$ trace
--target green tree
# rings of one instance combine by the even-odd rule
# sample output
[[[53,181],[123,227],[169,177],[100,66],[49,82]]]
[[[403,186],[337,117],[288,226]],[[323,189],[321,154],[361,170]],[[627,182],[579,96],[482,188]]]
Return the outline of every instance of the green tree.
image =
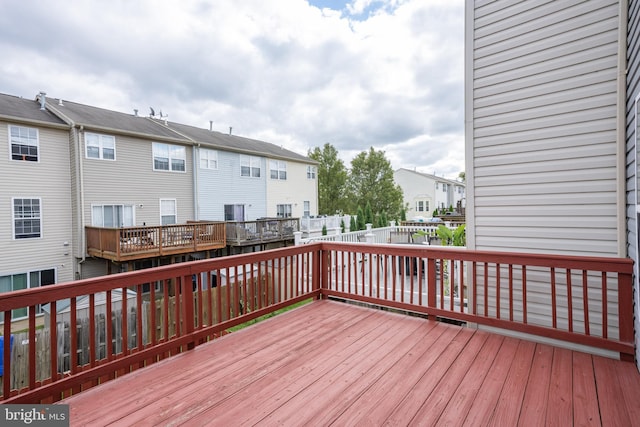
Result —
[[[350,215],[350,232],[357,231],[357,228],[356,219],[354,215]]]
[[[351,168],[348,181],[348,193],[350,198],[356,206],[362,206],[369,203],[373,212],[386,212],[393,217],[397,217],[400,213],[403,206],[403,196],[402,189],[394,182],[393,173],[390,162],[386,159],[384,151],[376,151],[372,146],[369,151],[364,151],[358,154],[351,162]]]
[[[359,206],[356,215],[357,215],[356,224],[357,227],[356,230],[365,230],[366,226],[365,217],[363,209]]]
[[[345,233],[345,223],[343,217],[340,222],[341,233]]]
[[[374,224],[374,216],[372,210],[371,205],[368,200],[367,202],[364,211],[364,218],[365,224]]]
[[[339,211],[349,211],[345,192],[348,176],[347,170],[343,161],[338,158],[338,151],[330,143],[326,143],[321,150],[319,146],[309,151],[308,156],[319,163],[318,168],[319,214],[325,214],[332,215]]]
[[[462,171],[458,174],[458,178],[463,182],[466,182],[466,173],[463,171]]]

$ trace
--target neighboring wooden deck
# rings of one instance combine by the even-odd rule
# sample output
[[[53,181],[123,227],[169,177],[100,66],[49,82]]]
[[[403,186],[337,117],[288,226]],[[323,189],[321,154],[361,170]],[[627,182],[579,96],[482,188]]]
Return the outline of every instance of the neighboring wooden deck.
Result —
[[[640,375],[633,364],[428,320],[336,302],[317,301],[96,387],[61,402],[70,404],[71,425],[314,425],[444,425],[606,425],[629,426],[640,421]]]

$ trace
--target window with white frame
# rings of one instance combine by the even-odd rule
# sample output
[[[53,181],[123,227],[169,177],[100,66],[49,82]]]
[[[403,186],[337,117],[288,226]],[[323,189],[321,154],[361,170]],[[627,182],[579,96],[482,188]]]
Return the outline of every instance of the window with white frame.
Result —
[[[89,158],[107,160],[115,160],[115,137],[110,135],[106,135],[91,133],[85,133],[86,158]]]
[[[37,238],[41,237],[41,200],[38,198],[13,198],[13,212],[14,234],[14,239],[20,239]]]
[[[245,177],[249,177],[260,178],[260,158],[255,156],[241,155],[240,156],[241,176]]]
[[[443,192],[447,192],[447,186],[444,184],[442,184],[442,190]]]
[[[218,155],[217,151],[208,149],[199,149],[200,163],[200,169],[209,169],[214,170],[218,169]]]
[[[307,168],[307,179],[315,179],[316,177],[316,167],[314,166],[308,165]]]
[[[170,144],[158,143],[153,142],[153,158],[154,162],[153,169],[161,171],[173,171],[182,172],[186,171],[186,148],[183,146]]]
[[[161,224],[164,225],[177,224],[177,203],[176,199],[160,199]]]
[[[303,216],[305,217],[309,217],[310,215],[310,201],[304,201],[303,204]]]
[[[134,209],[133,205],[116,204],[114,205],[92,205],[92,225],[96,227],[115,228],[135,226]]]
[[[9,137],[11,160],[37,162],[39,159],[39,138],[38,129],[28,127],[9,125]]]
[[[439,188],[439,184],[437,181],[435,184],[435,189],[438,190]]]
[[[291,204],[278,204],[277,207],[277,217],[280,218],[288,218],[292,217],[292,208]]]
[[[17,290],[40,287],[56,283],[56,269],[45,269],[22,273],[0,276],[0,293],[8,292]],[[12,319],[22,318],[27,316],[29,310],[25,307],[18,309],[12,310]],[[42,310],[41,305],[36,305],[36,314],[41,314]]]
[[[419,201],[416,201],[416,211],[419,212],[424,212],[425,210],[425,201],[421,200],[417,200]]]
[[[287,165],[285,161],[270,160],[270,178],[272,179],[287,180]]]

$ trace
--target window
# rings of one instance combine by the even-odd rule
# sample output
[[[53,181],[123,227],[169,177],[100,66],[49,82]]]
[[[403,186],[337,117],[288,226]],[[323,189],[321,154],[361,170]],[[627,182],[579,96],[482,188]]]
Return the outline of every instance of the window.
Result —
[[[37,128],[32,128],[10,125],[9,128],[11,151],[11,160],[38,162],[39,143],[38,132]]]
[[[438,182],[436,182],[435,185],[435,189],[438,190],[439,186]]]
[[[45,269],[47,270],[42,270],[10,275],[0,276],[0,293],[49,285],[55,283],[55,269]],[[19,308],[21,309],[12,310],[12,319],[26,317],[28,313],[27,308]],[[42,311],[41,305],[36,305],[36,313],[41,315]]]
[[[314,166],[308,165],[307,168],[307,179],[315,179],[316,177],[316,167]]]
[[[161,143],[153,143],[154,170],[169,171],[178,171],[182,172],[186,171],[186,148],[183,146],[173,145]]]
[[[108,160],[115,160],[115,137],[108,135],[103,135],[91,133],[85,133],[86,158],[90,158]]]
[[[427,200],[417,200],[416,203],[416,208],[415,208],[417,212],[428,212],[429,210],[429,201]]]
[[[244,221],[245,215],[244,209],[244,205],[240,204],[232,204],[228,205],[224,205],[224,221]]]
[[[260,176],[260,158],[254,156],[240,155],[241,176],[259,178]]]
[[[200,169],[210,169],[214,170],[218,169],[218,158],[217,151],[208,149],[199,149],[200,159]]]
[[[442,186],[442,190],[443,192],[447,192],[447,187],[444,183]]]
[[[291,204],[278,204],[277,207],[277,217],[280,218],[288,218],[292,217],[292,211]]]
[[[270,175],[271,179],[275,179],[286,180],[287,178],[286,166],[286,162],[282,161],[270,160]]]
[[[41,203],[40,199],[21,199],[15,198],[13,201],[14,239],[20,239],[37,238],[41,237]]]
[[[164,225],[177,224],[177,204],[176,199],[160,199],[161,224]]]
[[[303,204],[303,216],[305,217],[309,217],[310,215],[310,201],[304,201]]]
[[[96,227],[115,228],[126,227],[135,225],[133,205],[92,205],[92,225]]]

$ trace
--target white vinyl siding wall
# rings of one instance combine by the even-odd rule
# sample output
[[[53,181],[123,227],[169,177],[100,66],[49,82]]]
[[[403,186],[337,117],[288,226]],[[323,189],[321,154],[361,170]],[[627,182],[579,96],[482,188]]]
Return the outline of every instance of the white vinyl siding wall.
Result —
[[[618,69],[619,5],[618,1],[594,0],[590,1],[508,2],[467,1],[466,78],[467,188],[468,246],[473,249],[620,257],[618,238],[618,130],[618,78],[623,72]],[[527,269],[528,321],[545,326],[550,320],[551,305],[548,277],[538,277],[535,269]],[[609,308],[609,336],[618,336],[615,306]],[[599,315],[592,313],[590,331],[601,331]],[[567,307],[558,307],[559,323],[566,322]],[[617,301],[616,288],[609,288],[609,301]],[[495,308],[495,291],[489,295],[491,310]],[[593,298],[597,298],[597,278],[594,278]],[[580,318],[578,305],[574,303],[574,318]],[[495,272],[490,272],[489,281],[495,282]],[[519,274],[514,272],[517,289]],[[481,302],[485,295],[477,295]]]
[[[475,229],[474,236],[475,248],[592,255],[617,256],[616,226],[616,141],[617,119],[616,101],[617,77],[618,3],[614,1],[566,2],[476,3],[473,46],[473,173]]]
[[[307,179],[307,164],[288,160],[286,164],[287,179],[267,179],[266,186],[267,216],[272,217],[276,217],[278,213],[277,205],[291,205],[292,218],[299,218],[304,216],[304,201],[310,201],[310,215],[317,215],[318,211],[318,200],[317,179]]]

